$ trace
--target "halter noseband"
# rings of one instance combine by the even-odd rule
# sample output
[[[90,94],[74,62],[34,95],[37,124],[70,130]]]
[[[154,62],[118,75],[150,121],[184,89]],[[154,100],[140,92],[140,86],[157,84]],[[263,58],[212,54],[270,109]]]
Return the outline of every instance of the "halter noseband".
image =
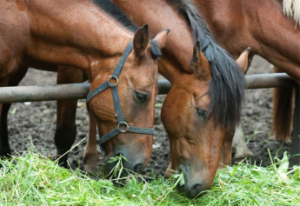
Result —
[[[120,74],[123,68],[123,66],[126,60],[132,49],[133,41],[131,40],[127,46],[118,63],[114,71],[113,75],[109,77],[109,79],[98,87],[88,94],[87,99],[87,103],[94,97],[106,89],[110,87],[112,91],[113,101],[116,114],[118,123],[118,126],[100,138],[99,139],[99,144],[101,148],[103,148],[103,144],[107,141],[118,135],[120,133],[124,133],[128,132],[132,133],[149,134],[154,136],[155,132],[154,128],[144,128],[129,126],[127,122],[124,119],[121,109],[119,97],[117,88],[118,82],[118,77]],[[114,84],[112,81],[110,80],[114,80]]]

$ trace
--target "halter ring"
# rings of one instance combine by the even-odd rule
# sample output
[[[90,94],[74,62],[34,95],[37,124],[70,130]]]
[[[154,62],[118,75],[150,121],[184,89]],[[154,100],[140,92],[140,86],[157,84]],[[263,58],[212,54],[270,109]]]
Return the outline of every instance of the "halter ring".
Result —
[[[108,86],[111,87],[116,87],[118,85],[118,81],[119,81],[118,77],[114,75],[112,75],[112,77],[111,75],[107,81]],[[111,81],[112,79],[116,81],[117,82],[113,83]]]
[[[109,88],[110,87],[112,91],[113,103],[114,103],[115,111],[118,115],[116,116],[117,118],[118,123],[117,127],[101,137],[99,141],[100,146],[101,150],[103,150],[103,146],[105,142],[111,139],[116,136],[120,133],[127,133],[125,132],[144,134],[149,134],[153,135],[154,133],[154,128],[143,128],[131,126],[129,126],[127,122],[125,122],[121,109],[117,86],[119,82],[118,76],[119,76],[123,68],[123,66],[131,51],[133,47],[133,40],[131,40],[129,44],[128,44],[119,61],[116,67],[115,68],[113,75],[108,78],[108,80],[90,92],[87,97],[87,102],[88,102],[94,97],[103,91]],[[112,88],[115,87],[117,88]]]
[[[118,130],[122,133],[128,132],[127,131],[129,127],[128,123],[124,121],[120,121],[118,124]],[[125,125],[125,129],[120,128],[123,127],[124,127]]]

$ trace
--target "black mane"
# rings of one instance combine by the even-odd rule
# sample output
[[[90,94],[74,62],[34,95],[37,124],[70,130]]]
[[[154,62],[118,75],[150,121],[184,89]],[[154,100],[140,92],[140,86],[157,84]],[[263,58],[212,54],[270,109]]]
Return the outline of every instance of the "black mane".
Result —
[[[192,3],[187,0],[166,0],[171,3],[178,12],[185,17],[190,26],[193,36],[194,42],[200,41],[201,49],[211,66],[212,77],[213,77],[210,83],[210,92],[211,100],[208,112],[208,115],[214,114],[215,125],[219,123],[226,128],[231,128],[237,125],[240,120],[241,109],[246,86],[246,80],[240,68],[232,57],[223,49],[217,44],[206,23],[201,16],[197,8]]]
[[[122,25],[129,30],[133,32],[137,32],[136,31],[139,27],[131,21],[128,17],[119,7],[109,0],[93,0],[94,3],[111,16]]]
[[[130,31],[134,33],[135,32],[140,28],[135,24],[128,17],[119,7],[109,0],[92,0],[95,4],[107,13],[122,25]],[[155,60],[161,56],[162,54],[160,49],[158,43],[152,40],[150,42],[151,47],[150,48],[151,53],[151,57]]]

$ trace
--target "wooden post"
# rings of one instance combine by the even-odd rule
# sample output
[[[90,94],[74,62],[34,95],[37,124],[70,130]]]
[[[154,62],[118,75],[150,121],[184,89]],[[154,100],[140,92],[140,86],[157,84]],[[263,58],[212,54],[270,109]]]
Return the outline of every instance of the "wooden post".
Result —
[[[300,165],[300,83],[299,85],[295,85],[295,102],[293,126],[292,139],[292,144],[291,153],[292,157],[290,161],[290,166],[296,165]]]

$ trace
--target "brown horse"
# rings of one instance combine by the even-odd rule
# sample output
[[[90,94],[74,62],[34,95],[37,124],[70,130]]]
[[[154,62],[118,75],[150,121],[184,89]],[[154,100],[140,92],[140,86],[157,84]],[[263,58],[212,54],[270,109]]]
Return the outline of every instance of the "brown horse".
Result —
[[[156,33],[165,25],[169,25],[171,32],[166,45],[163,51],[165,55],[158,62],[159,72],[172,82],[172,87],[165,100],[162,109],[162,121],[169,136],[171,153],[171,163],[169,169],[183,171],[185,177],[185,185],[181,188],[189,197],[193,197],[203,190],[209,189],[212,184],[218,165],[220,157],[222,158],[228,144],[227,141],[231,146],[232,134],[232,129],[239,121],[240,109],[245,87],[245,83],[241,68],[246,71],[248,60],[248,50],[241,55],[238,61],[240,69],[236,63],[222,48],[217,45],[197,10],[190,2],[185,0],[154,1],[132,1],[126,4],[119,0],[112,0],[119,6],[139,25],[149,21],[151,32]],[[170,170],[165,175],[170,176]],[[196,42],[194,49],[192,43]]]
[[[184,171],[186,183],[183,189],[188,196],[192,197],[211,186],[217,169],[221,153],[227,150],[221,148],[224,141],[231,144],[232,134],[231,130],[239,120],[241,103],[245,87],[244,77],[241,70],[234,60],[222,49],[215,42],[204,24],[199,24],[199,16],[195,7],[192,7],[188,1],[182,1],[174,0],[165,2],[157,0],[148,1],[140,0],[135,0],[128,2],[114,0],[114,2],[132,18],[134,22],[140,25],[149,22],[150,33],[157,33],[166,25],[171,29],[166,46],[162,51],[164,54],[158,62],[159,66],[159,72],[172,82],[172,87],[165,100],[162,110],[162,119],[170,138],[171,150],[171,169]],[[96,169],[97,154],[95,131],[95,126],[91,120],[88,142],[84,157],[86,164],[86,169],[92,171]],[[242,68],[247,68],[247,52],[245,52],[238,61]],[[65,70],[59,73],[61,84],[69,76]],[[68,114],[64,117],[57,122],[68,122]],[[70,105],[66,103],[61,105],[63,109],[71,109]],[[113,143],[108,141],[106,147]],[[73,106],[74,111],[76,107],[76,101]],[[194,42],[196,43],[193,50]]]
[[[300,1],[274,0],[261,1],[257,0],[252,1],[226,0],[192,0],[197,6],[218,42],[231,54],[236,58],[246,46],[251,46],[250,58],[257,54],[263,57],[275,66],[275,71],[282,71],[287,73],[296,81],[300,84]],[[292,102],[293,88],[278,88],[274,90],[273,124],[272,129],[277,140],[285,140],[290,138],[291,134],[291,129],[293,101]],[[236,155],[238,159],[248,155],[249,151],[244,142],[237,144]],[[239,132],[234,138],[234,143],[239,138],[243,137],[243,133],[240,127]],[[292,17],[286,17],[284,13]]]
[[[116,144],[111,146],[110,150],[116,155],[122,153],[130,162],[124,166],[139,173],[149,160],[152,148],[155,96],[157,92],[157,65],[156,60],[161,54],[160,50],[165,44],[168,31],[161,32],[153,40],[149,39],[148,25],[141,28],[131,27],[131,23],[120,10],[115,8],[109,1],[75,1],[71,0],[61,1],[56,0],[50,1],[42,1],[32,0],[30,1],[5,1],[0,8],[1,17],[0,40],[0,82],[1,86],[13,85],[17,84],[28,67],[33,67],[41,69],[56,70],[58,65],[63,65],[62,69],[66,69],[70,66],[80,69],[88,78],[91,84],[88,106],[91,118],[95,119],[100,125],[100,131],[103,135],[108,133],[107,138],[115,137]],[[57,153],[59,157],[68,150],[73,142],[69,139],[63,140],[56,138]],[[9,155],[10,151],[7,136],[3,135],[1,127],[0,149],[1,155]],[[15,80],[9,78],[18,71],[21,77]],[[124,144],[124,139],[130,139],[130,145]],[[0,105],[0,112],[2,112],[2,105]],[[6,106],[4,113],[8,110]],[[6,118],[2,117],[1,122]]]

